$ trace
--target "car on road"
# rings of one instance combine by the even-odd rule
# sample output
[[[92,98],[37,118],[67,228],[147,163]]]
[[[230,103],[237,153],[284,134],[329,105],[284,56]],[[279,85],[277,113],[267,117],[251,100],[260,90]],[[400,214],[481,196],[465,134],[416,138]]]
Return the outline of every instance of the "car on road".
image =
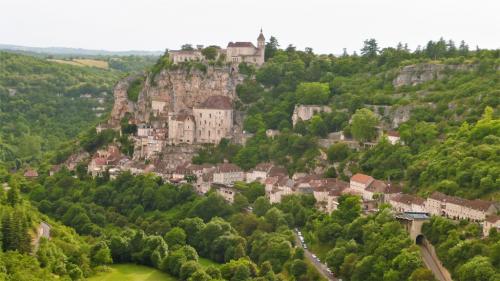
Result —
[[[312,254],[312,257],[315,259],[317,259],[317,256],[314,254]]]
[[[305,249],[307,249],[307,246],[304,242],[303,247]]]

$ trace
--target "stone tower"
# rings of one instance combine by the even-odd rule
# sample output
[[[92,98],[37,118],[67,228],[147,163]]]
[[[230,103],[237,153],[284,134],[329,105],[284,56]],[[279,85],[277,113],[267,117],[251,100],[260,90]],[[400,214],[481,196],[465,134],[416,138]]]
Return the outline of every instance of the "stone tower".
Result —
[[[257,39],[257,46],[259,54],[260,60],[260,64],[262,64],[264,63],[265,51],[265,38],[262,31],[262,29],[261,27],[260,33]]]

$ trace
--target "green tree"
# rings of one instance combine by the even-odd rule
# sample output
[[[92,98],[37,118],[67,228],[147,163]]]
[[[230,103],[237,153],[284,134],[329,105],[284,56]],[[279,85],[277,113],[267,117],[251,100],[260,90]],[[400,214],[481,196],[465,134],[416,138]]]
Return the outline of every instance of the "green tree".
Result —
[[[358,140],[363,142],[368,141],[375,139],[377,135],[377,131],[376,127],[379,121],[376,115],[368,109],[364,108],[362,109],[358,109],[352,117],[352,121],[351,125],[352,125],[351,131],[354,138]]]
[[[378,54],[379,50],[378,45],[375,39],[371,38],[373,39],[368,39],[364,41],[364,44],[362,50],[361,48],[361,53],[363,57],[372,58],[376,57]]]
[[[290,270],[291,273],[295,278],[299,278],[301,276],[306,274],[307,272],[307,265],[303,260],[297,259],[292,262]]]
[[[173,227],[170,231],[166,233],[164,238],[167,244],[171,247],[178,246],[182,246],[186,244],[186,238],[187,236],[185,232],[182,228],[178,227]]]
[[[271,207],[271,205],[268,199],[263,196],[261,196],[256,199],[253,205],[253,211],[258,217],[265,215],[267,212]]]
[[[217,58],[218,52],[218,47],[216,46],[208,46],[201,51],[204,57],[208,60],[214,60]]]
[[[329,83],[311,82],[303,82],[298,85],[296,92],[297,99],[300,103],[305,104],[326,104],[328,101],[330,92]]]

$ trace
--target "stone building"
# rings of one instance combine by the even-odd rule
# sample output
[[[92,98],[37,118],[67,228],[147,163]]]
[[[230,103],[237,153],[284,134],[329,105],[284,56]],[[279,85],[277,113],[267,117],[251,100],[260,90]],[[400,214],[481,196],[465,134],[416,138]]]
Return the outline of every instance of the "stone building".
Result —
[[[293,112],[292,119],[293,126],[295,126],[298,121],[300,120],[305,121],[309,120],[315,115],[320,113],[321,112],[331,112],[331,108],[327,106],[315,105],[296,105]]]
[[[439,192],[434,192],[426,199],[425,204],[426,209],[430,214],[442,216],[454,219],[464,219],[472,221],[484,221],[488,215],[495,215],[498,209],[493,202],[477,199],[473,200],[469,200],[454,196],[450,196]]]
[[[237,181],[243,181],[244,179],[244,172],[237,166],[233,164],[229,163],[224,163],[216,166],[216,167],[213,174],[213,183],[221,184],[226,185],[232,185]]]
[[[350,178],[350,188],[357,191],[362,192],[374,181],[374,178],[365,174],[357,173]]]
[[[426,212],[425,204],[425,200],[419,197],[407,194],[398,194],[388,200],[390,201],[388,201],[394,211],[399,212]]]
[[[204,60],[204,56],[202,54],[200,50],[173,50],[169,51],[169,57],[172,61],[175,65],[176,64],[189,61],[200,61]]]
[[[265,38],[261,30],[257,40],[257,47],[251,42],[229,42],[226,49],[218,49],[219,54],[225,54],[227,63],[238,64],[243,62],[259,66],[264,65],[265,53]],[[176,64],[189,61],[204,61],[205,59],[200,48],[192,50],[175,50],[169,51],[169,56],[173,63]]]
[[[492,228],[496,228],[498,232],[499,230],[500,232],[500,216],[494,215],[490,215],[492,216],[488,216],[484,222],[483,227],[483,234],[485,237],[489,236],[490,231]]]
[[[229,42],[226,51],[226,61],[234,64],[238,64],[244,62],[249,64],[253,64],[259,66],[264,63],[265,51],[265,39],[261,29],[261,31],[257,39],[257,48],[250,42]]]
[[[193,108],[194,117],[196,122],[195,125],[195,133],[194,138],[197,143],[219,143],[222,138],[230,138],[233,126],[233,111],[231,99],[225,96],[210,96],[200,105]]]
[[[400,142],[400,136],[399,132],[395,131],[388,131],[387,134],[387,138],[389,142],[393,145],[394,145]]]
[[[168,98],[165,96],[154,96],[152,99],[151,103],[151,107],[153,115],[156,116],[157,116],[167,111],[167,106],[169,102]]]
[[[169,144],[173,144],[186,143],[190,144],[194,143],[194,137],[195,123],[194,116],[186,112],[182,112],[178,114],[170,113],[168,115],[168,140]]]

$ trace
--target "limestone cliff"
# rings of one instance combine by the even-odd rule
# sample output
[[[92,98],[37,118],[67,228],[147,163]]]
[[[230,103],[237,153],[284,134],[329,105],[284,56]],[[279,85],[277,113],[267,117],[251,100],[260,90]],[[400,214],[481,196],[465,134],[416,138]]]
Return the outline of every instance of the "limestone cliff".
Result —
[[[231,73],[230,68],[217,68],[209,67],[206,72],[195,69],[189,69],[164,70],[154,77],[148,77],[143,90],[140,94],[138,102],[135,116],[137,120],[142,122],[149,121],[151,105],[153,99],[160,99],[164,101],[169,112],[178,112],[182,110],[189,110],[205,101],[209,96],[218,95],[226,96],[233,100],[236,98],[236,85],[242,82],[244,78],[236,73]]]
[[[127,112],[131,112],[138,122],[149,122],[151,116],[153,99],[160,99],[165,102],[168,112],[178,112],[182,110],[189,110],[205,101],[210,96],[217,95],[228,96],[232,100],[236,100],[236,86],[243,81],[243,77],[237,73],[226,67],[220,68],[208,67],[206,71],[202,71],[197,69],[187,69],[181,68],[169,70],[163,70],[155,76],[149,75],[145,78],[145,82],[138,99],[137,103],[128,100],[127,95],[127,90],[131,83],[136,77],[128,77],[117,83],[114,92],[115,101],[111,116],[111,122],[119,122]]]
[[[447,71],[469,71],[474,69],[474,65],[464,64],[451,65],[428,63],[423,64],[409,65],[402,68],[399,72],[397,76],[393,81],[394,87],[408,86],[412,86],[427,82],[427,81],[443,79],[446,75]]]
[[[120,124],[120,120],[124,117],[126,113],[133,113],[135,109],[135,103],[129,100],[127,96],[127,91],[130,85],[138,76],[129,76],[119,81],[115,86],[113,91],[114,99],[114,103],[109,122],[109,124],[113,126],[117,126]]]

